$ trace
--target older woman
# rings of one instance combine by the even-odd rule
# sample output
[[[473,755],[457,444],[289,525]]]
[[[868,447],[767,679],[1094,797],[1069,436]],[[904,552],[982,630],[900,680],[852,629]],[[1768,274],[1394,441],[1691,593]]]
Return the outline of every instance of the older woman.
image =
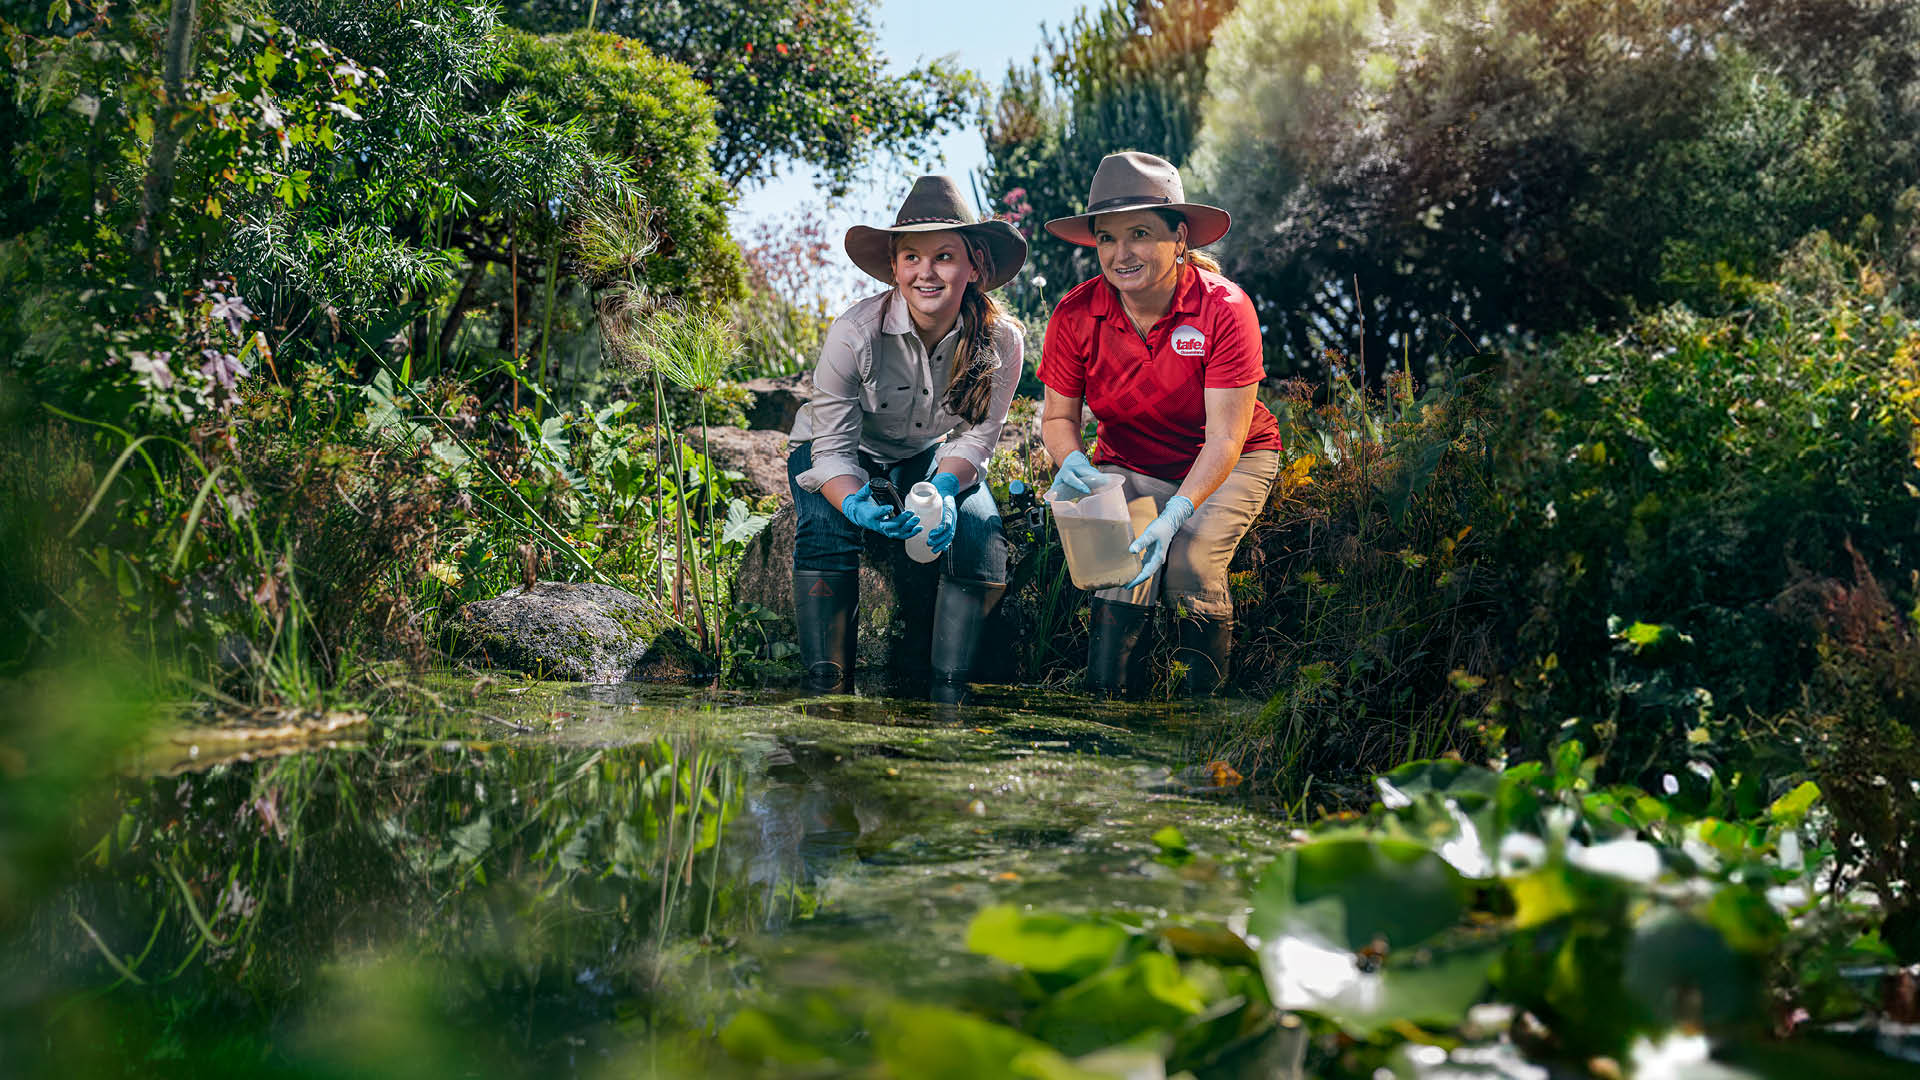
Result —
[[[797,511],[794,587],[799,643],[808,689],[821,692],[852,690],[859,558],[865,530],[902,541],[925,530],[929,548],[945,555],[935,601],[931,698],[952,703],[964,697],[982,622],[1006,588],[1007,546],[993,496],[982,481],[1022,371],[1023,340],[1018,326],[988,294],[1015,276],[1027,256],[1026,240],[1006,221],[976,222],[953,180],[944,176],[919,177],[890,227],[853,226],[845,236],[845,251],[856,266],[889,287],[852,305],[830,328],[814,375],[815,394],[796,419],[788,469]],[[939,520],[921,522],[911,513],[895,512],[875,490],[875,477],[885,477],[900,493],[926,479],[942,496]]]
[[[1142,570],[1128,585],[1095,593],[1087,685],[1098,693],[1125,694],[1141,689],[1140,640],[1156,599],[1176,609],[1181,637],[1175,658],[1186,665],[1186,690],[1209,694],[1225,679],[1234,612],[1226,575],[1231,556],[1262,506],[1279,469],[1278,423],[1255,395],[1264,372],[1259,324],[1249,296],[1219,273],[1219,264],[1195,250],[1224,236],[1231,222],[1226,210],[1186,201],[1178,171],[1154,155],[1128,151],[1103,158],[1092,182],[1085,213],[1047,222],[1046,229],[1058,239],[1096,249],[1100,275],[1075,287],[1056,306],[1046,332],[1038,378],[1046,385],[1042,437],[1058,469],[1052,488],[1055,496],[1085,492],[1102,473],[1122,476],[1128,501],[1150,497],[1158,514],[1131,547],[1142,559]],[[1081,441],[1083,407],[1098,418],[1096,459],[1089,460]]]

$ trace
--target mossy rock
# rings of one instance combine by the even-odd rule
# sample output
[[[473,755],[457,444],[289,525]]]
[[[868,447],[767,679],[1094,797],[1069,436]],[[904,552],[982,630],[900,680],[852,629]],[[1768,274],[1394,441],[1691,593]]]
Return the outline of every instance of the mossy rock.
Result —
[[[455,620],[458,653],[494,666],[522,671],[537,677],[591,683],[610,683],[645,677],[654,628],[660,621],[641,598],[611,586],[589,583],[537,582],[530,587],[514,587],[494,598],[465,604]]]

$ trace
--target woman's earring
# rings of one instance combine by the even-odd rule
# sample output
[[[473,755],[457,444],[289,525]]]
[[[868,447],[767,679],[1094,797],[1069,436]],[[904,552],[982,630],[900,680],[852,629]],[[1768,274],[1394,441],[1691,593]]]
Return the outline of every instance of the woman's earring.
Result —
[[[1176,264],[1184,264],[1186,260],[1184,254],[1176,255]]]

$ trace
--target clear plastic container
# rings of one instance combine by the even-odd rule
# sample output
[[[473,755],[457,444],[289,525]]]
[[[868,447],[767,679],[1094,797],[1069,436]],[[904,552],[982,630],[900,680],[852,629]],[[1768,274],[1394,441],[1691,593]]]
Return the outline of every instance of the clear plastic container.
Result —
[[[1135,577],[1141,569],[1140,557],[1127,550],[1137,537],[1132,510],[1125,495],[1123,477],[1109,475],[1094,483],[1092,493],[1071,498],[1056,498],[1051,489],[1045,497],[1060,535],[1074,586],[1087,591],[1124,585]],[[1150,510],[1151,500],[1144,500]]]

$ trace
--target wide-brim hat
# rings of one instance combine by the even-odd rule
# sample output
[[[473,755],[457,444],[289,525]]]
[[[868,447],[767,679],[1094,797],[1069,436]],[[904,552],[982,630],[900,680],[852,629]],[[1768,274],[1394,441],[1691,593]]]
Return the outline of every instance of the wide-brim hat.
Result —
[[[1096,246],[1090,225],[1093,216],[1147,210],[1169,210],[1181,213],[1188,225],[1188,246],[1201,247],[1214,243],[1230,230],[1231,215],[1221,208],[1186,201],[1178,169],[1163,158],[1142,152],[1129,151],[1106,155],[1100,163],[1091,183],[1084,213],[1050,220],[1044,225],[1047,231],[1060,239],[1081,246]]]
[[[942,175],[919,176],[897,213],[893,225],[885,227],[854,225],[845,234],[844,247],[852,263],[871,276],[893,286],[891,235],[958,230],[980,241],[992,263],[990,275],[983,273],[980,286],[988,292],[1012,280],[1025,262],[1029,244],[1012,224],[999,220],[977,221],[953,178]]]

